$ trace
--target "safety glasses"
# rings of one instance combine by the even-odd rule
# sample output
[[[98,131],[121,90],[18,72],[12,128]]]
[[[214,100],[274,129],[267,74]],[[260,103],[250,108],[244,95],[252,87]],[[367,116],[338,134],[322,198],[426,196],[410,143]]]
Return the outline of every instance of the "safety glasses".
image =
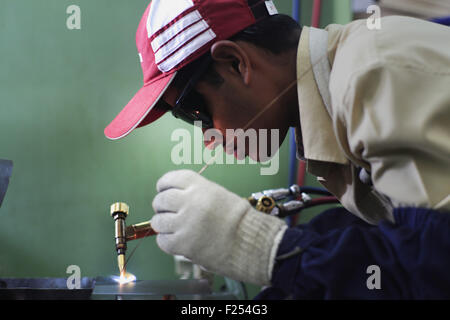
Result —
[[[201,127],[207,129],[213,127],[213,122],[211,116],[208,114],[205,102],[202,96],[194,88],[197,83],[205,73],[212,61],[211,55],[207,55],[192,63],[185,68],[184,68],[176,75],[175,84],[178,87],[183,87],[182,92],[176,102],[175,106],[171,109],[173,116],[186,122],[193,125],[198,121],[201,121]]]

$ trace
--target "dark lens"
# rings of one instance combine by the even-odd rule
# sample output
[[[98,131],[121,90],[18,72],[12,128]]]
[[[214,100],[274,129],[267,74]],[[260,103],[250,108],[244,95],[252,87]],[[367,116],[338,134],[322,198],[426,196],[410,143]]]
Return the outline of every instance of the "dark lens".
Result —
[[[212,128],[212,119],[208,114],[206,110],[204,101],[203,97],[194,90],[191,91],[191,92],[183,97],[172,110],[174,116],[191,124],[194,124],[195,121],[201,121],[203,128]]]
[[[194,87],[199,79],[204,73],[211,62],[211,57],[208,55],[192,63],[186,67],[177,74],[177,83],[178,87],[183,87],[182,92],[176,103],[175,107],[171,110],[174,116],[187,122],[193,125],[195,121],[202,121],[202,128],[210,128],[213,126],[211,117],[208,115],[203,97],[195,91]],[[187,79],[189,79],[184,86],[179,85]]]

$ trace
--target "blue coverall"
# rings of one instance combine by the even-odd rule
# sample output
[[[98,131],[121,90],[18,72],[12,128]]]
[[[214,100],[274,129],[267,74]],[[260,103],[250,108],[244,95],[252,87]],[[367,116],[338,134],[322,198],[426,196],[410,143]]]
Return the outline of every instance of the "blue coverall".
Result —
[[[336,208],[325,211],[306,224],[287,230],[278,249],[272,280],[272,286],[260,292],[254,299],[450,299],[450,214],[422,208],[399,208],[394,210],[395,224],[384,220],[376,226],[368,224],[343,208]],[[376,282],[375,276],[379,278],[378,288],[373,286]]]

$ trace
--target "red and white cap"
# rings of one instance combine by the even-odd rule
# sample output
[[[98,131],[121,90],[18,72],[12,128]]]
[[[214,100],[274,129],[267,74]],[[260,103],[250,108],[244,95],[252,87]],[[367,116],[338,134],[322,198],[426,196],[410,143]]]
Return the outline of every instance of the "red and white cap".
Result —
[[[105,137],[114,140],[127,136],[134,129],[148,124],[160,118],[167,110],[156,107],[157,103],[167,89],[174,78],[177,71],[206,53],[216,41],[227,39],[263,18],[278,13],[272,1],[254,0],[153,0],[147,8],[139,24],[136,35],[136,43],[144,78],[144,85],[109,125],[104,129]]]

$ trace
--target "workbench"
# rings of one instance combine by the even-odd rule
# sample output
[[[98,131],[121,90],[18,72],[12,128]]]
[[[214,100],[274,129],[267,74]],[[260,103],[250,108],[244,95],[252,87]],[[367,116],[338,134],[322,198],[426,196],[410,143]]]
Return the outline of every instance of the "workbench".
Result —
[[[72,289],[67,289],[67,283],[65,278],[28,278],[23,279],[11,278],[0,279],[0,300],[10,299],[11,300],[220,300],[224,299],[229,300],[234,300],[238,298],[237,294],[231,291],[223,292],[212,292],[207,280],[197,280],[193,279],[185,280],[139,280],[124,284],[119,284],[111,277],[103,277],[91,278],[83,277],[80,282],[80,288]]]

